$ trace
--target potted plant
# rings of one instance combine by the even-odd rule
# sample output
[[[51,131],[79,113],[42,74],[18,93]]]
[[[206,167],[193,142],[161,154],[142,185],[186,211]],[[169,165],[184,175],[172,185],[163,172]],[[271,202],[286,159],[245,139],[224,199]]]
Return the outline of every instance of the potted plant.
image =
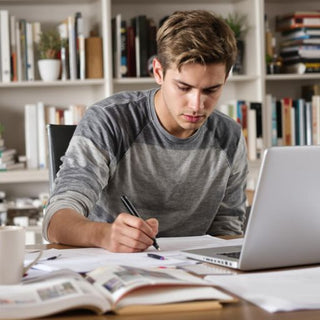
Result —
[[[60,60],[58,56],[61,46],[61,40],[58,31],[54,30],[49,30],[41,33],[38,45],[39,56],[38,65],[40,76],[43,81],[53,81],[59,79],[60,69]]]
[[[223,20],[227,23],[234,33],[237,43],[238,52],[236,61],[234,66],[233,67],[233,73],[237,74],[241,74],[244,73],[243,66],[244,55],[244,51],[245,45],[244,38],[249,28],[248,25],[247,19],[247,15],[238,13],[239,12],[234,12],[236,13],[229,13],[227,17]]]

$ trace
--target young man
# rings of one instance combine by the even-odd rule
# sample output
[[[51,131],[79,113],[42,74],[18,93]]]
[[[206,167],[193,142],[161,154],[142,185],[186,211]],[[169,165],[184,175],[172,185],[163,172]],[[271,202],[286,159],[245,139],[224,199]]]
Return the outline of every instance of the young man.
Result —
[[[56,180],[54,191],[50,198],[43,224],[43,234],[47,240],[71,245],[100,247],[116,252],[140,252],[152,245],[154,236],[187,236],[208,234],[215,235],[241,234],[246,202],[245,192],[247,169],[246,145],[239,125],[219,112],[214,110],[236,56],[236,42],[232,32],[223,20],[208,12],[197,10],[195,11],[177,12],[168,18],[159,30],[157,36],[158,54],[153,63],[154,78],[161,88],[143,91],[118,93],[90,107],[77,127]],[[127,195],[137,208],[143,219],[130,215],[120,200],[120,195]]]

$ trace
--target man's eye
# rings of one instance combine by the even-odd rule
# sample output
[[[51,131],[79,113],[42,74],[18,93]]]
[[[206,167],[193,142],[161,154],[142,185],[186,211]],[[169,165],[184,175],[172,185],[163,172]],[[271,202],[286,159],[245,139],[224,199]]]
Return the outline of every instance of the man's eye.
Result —
[[[187,92],[189,89],[189,87],[184,87],[178,86],[178,89],[182,91]]]
[[[212,89],[205,89],[204,88],[203,93],[209,95],[215,93],[217,91],[218,91],[219,88],[214,88]]]

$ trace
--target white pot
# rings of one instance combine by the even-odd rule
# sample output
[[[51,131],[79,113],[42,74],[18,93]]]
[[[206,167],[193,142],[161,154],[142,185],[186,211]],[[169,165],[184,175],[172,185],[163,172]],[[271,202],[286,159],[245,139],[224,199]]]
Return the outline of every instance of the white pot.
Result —
[[[38,60],[38,65],[40,76],[43,81],[54,81],[58,79],[60,74],[60,60],[56,59],[40,59],[42,60]]]

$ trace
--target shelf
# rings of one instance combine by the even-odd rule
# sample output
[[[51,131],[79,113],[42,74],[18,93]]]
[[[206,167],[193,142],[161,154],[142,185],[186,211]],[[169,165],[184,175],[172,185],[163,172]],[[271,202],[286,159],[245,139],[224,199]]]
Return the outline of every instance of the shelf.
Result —
[[[293,80],[304,80],[319,79],[320,81],[320,73],[308,73],[306,74],[284,74],[270,75],[266,75],[266,78],[264,78],[268,81],[274,81]]]
[[[117,78],[113,79],[113,83],[116,84],[155,84],[155,81],[153,77],[143,77],[139,78],[135,77],[124,77],[122,78]],[[246,75],[232,75],[228,78],[228,82],[230,82],[253,81],[258,79],[258,76]]]
[[[226,3],[224,4],[233,3],[238,3],[244,1],[242,0],[201,0],[201,3],[215,4],[216,3]],[[181,4],[181,5],[189,3],[193,4],[196,2],[193,0],[161,0],[161,3],[165,4],[166,3],[172,4],[173,3],[177,4]],[[133,1],[131,0],[112,0],[112,3],[123,4],[132,4]],[[135,0],[134,3],[135,3],[144,4],[142,3],[150,4],[150,0]]]
[[[49,174],[48,169],[44,169],[40,170],[15,170],[4,172],[0,172],[0,184],[15,183],[25,183],[44,182],[48,182],[49,180]]]
[[[43,81],[39,80],[29,81],[24,81],[5,83],[1,83],[0,81],[0,88],[15,88],[20,87],[24,88],[31,87],[44,87],[75,86],[87,86],[104,85],[104,79],[89,79],[85,80],[69,80],[61,81],[63,80],[51,81]]]

